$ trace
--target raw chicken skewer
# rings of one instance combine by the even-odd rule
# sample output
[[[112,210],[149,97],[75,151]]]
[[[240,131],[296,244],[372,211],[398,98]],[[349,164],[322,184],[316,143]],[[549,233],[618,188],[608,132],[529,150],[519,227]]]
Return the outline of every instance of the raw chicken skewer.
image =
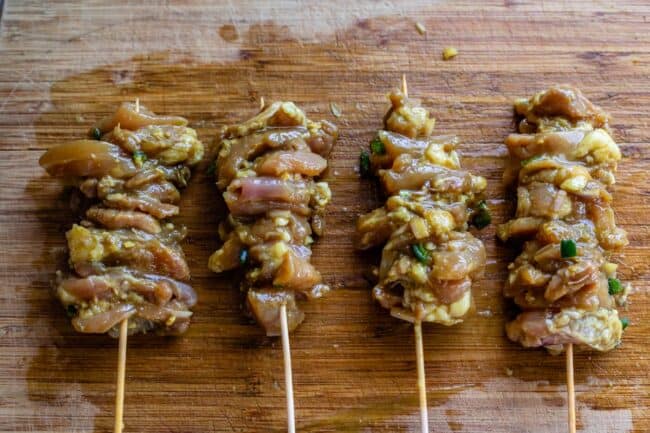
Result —
[[[114,433],[122,433],[124,425],[123,422],[123,414],[125,387],[126,357],[127,349],[128,327],[128,316],[120,324],[119,332],[118,355],[117,374],[114,423]],[[140,114],[140,105],[139,98],[136,98],[135,103],[135,113]]]
[[[123,429],[123,414],[125,387],[126,355],[127,349],[128,327],[128,318],[125,318],[120,325],[118,351],[117,378],[116,388],[115,411],[114,433],[121,433]],[[135,103],[135,113],[139,115],[140,107],[139,98],[136,98]]]
[[[518,118],[518,133],[512,134],[505,141],[512,159],[503,176],[506,184],[517,183],[517,208],[515,218],[497,228],[497,233],[504,242],[513,237],[525,240],[523,251],[509,267],[509,276],[504,288],[504,295],[512,299],[523,310],[516,319],[506,325],[508,337],[526,347],[545,347],[552,353],[566,352],[566,363],[569,431],[573,433],[576,429],[573,359],[574,346],[600,351],[613,350],[620,342],[628,320],[620,319],[616,307],[625,304],[630,288],[629,284],[623,285],[616,275],[617,265],[609,261],[611,254],[628,243],[626,233],[616,226],[610,190],[621,154],[619,148],[609,134],[609,116],[593,104],[576,88],[569,86],[554,86],[527,99],[516,100],[515,108]]]
[[[455,149],[457,142],[456,137],[432,135],[435,121],[417,100],[409,99],[405,77],[402,77],[402,91],[395,91],[388,96],[393,106],[384,118],[384,127],[370,143],[370,154],[363,152],[360,158],[360,169],[362,176],[377,174],[388,197],[384,206],[360,217],[357,223],[356,248],[363,250],[383,245],[381,265],[376,273],[378,282],[373,289],[373,297],[395,317],[413,323],[414,327],[421,423],[421,432],[428,432],[428,415],[422,333],[422,322],[433,322],[450,326],[461,322],[471,307],[471,282],[481,274],[485,261],[484,245],[467,231],[470,222],[480,228],[490,223],[490,216],[486,204],[480,198],[486,187],[486,180],[461,170],[459,157]]]
[[[324,229],[324,209],[332,197],[327,183],[315,180],[327,169],[327,158],[338,135],[336,127],[327,121],[313,122],[293,102],[276,102],[266,106],[262,100],[259,114],[240,124],[223,127],[217,139],[215,170],[218,188],[222,191],[229,213],[219,227],[219,235],[224,244],[210,258],[208,267],[218,273],[243,267],[244,276],[241,286],[246,295],[246,302],[249,312],[270,336],[280,336],[282,341],[287,409],[287,430],[291,433],[295,432],[295,421],[289,333],[303,321],[304,314],[297,305],[297,300],[319,298],[329,291],[329,287],[323,284],[321,275],[310,262],[311,246],[315,236],[321,236]]]
[[[420,318],[416,317],[414,324],[414,331],[416,358],[417,378],[417,382],[420,408],[421,428],[422,433],[429,433],[428,409],[426,385],[426,380],[424,354],[422,332],[422,324]],[[402,77],[402,82],[401,89],[405,98],[408,98],[408,87],[405,74]]]
[[[124,103],[111,115],[101,120],[91,129],[89,139],[79,140],[53,147],[42,156],[38,163],[50,174],[75,187],[73,202],[84,218],[66,233],[68,243],[70,272],[57,272],[56,295],[65,307],[76,330],[83,333],[106,333],[119,339],[114,432],[122,431],[127,334],[152,331],[164,335],[179,335],[188,328],[192,314],[190,308],[196,304],[196,292],[188,285],[189,269],[179,243],[185,236],[185,228],[177,227],[167,219],[179,214],[180,189],[186,186],[191,174],[191,168],[203,158],[204,148],[193,129],[186,127],[187,121],[181,117],[155,115],[136,100],[135,104]]]

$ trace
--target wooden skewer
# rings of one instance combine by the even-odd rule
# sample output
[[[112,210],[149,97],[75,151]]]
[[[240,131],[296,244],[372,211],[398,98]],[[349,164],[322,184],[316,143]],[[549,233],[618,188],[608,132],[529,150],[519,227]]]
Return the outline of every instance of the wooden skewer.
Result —
[[[421,426],[422,433],[429,433],[428,411],[426,385],[425,370],[422,331],[422,324],[418,317],[414,324],[415,343],[416,353],[417,377],[417,383],[418,387],[420,408]],[[408,88],[405,73],[402,76],[401,90],[405,97],[408,97]]]
[[[416,353],[418,385],[420,407],[421,427],[422,433],[429,433],[428,412],[426,386],[424,362],[423,349],[422,328],[420,319],[415,321],[414,325],[415,339]]]
[[[280,310],[281,333],[283,353],[284,363],[285,385],[287,412],[287,419],[288,433],[295,433],[295,419],[292,372],[289,336],[287,318],[286,304],[282,303]]]
[[[117,387],[115,403],[115,416],[114,433],[121,433],[123,428],[123,414],[124,396],[125,378],[126,356],[128,329],[128,319],[124,319],[120,324],[119,347],[117,373]]]
[[[573,356],[573,344],[567,344],[566,353],[566,363],[567,385],[568,413],[568,421],[569,433],[576,433],[576,424],[575,401],[574,379]]]
[[[125,381],[126,355],[128,332],[128,318],[120,322],[119,345],[117,375],[117,386],[115,404],[115,412],[114,433],[121,433],[123,429],[123,415],[124,397]],[[136,113],[139,113],[140,107],[139,98],[136,98],[135,103],[135,109]]]

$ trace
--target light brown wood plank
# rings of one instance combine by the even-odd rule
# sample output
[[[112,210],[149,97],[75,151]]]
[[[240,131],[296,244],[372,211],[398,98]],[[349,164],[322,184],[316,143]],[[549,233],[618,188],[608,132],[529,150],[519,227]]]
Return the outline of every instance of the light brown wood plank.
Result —
[[[64,259],[64,233],[73,220],[60,196],[62,188],[44,174],[36,162],[46,148],[83,135],[89,126],[123,100],[137,97],[155,111],[186,116],[207,144],[220,125],[246,118],[255,112],[258,99],[290,99],[303,106],[311,117],[337,121],[342,133],[327,175],[335,197],[328,214],[328,233],[314,248],[314,262],[335,290],[321,301],[306,305],[307,319],[292,337],[297,425],[300,432],[417,432],[419,420],[411,327],[390,317],[372,301],[362,271],[377,261],[376,253],[355,254],[350,241],[356,216],[379,205],[381,197],[373,182],[357,178],[357,156],[379,126],[387,105],[384,96],[406,72],[410,91],[436,114],[438,132],[460,136],[465,167],[488,178],[494,224],[507,220],[514,209],[500,181],[506,155],[503,139],[513,129],[511,101],[555,83],[572,83],[612,114],[614,135],[624,152],[614,196],[618,221],[629,233],[631,243],[619,257],[622,276],[637,288],[626,315],[632,322],[619,349],[605,355],[576,354],[577,423],[582,432],[650,432],[649,287],[650,119],[650,5],[630,0],[615,3],[511,1],[467,2],[394,1],[275,2],[190,0],[162,5],[152,1],[44,2],[8,0],[0,21],[0,259],[0,431],[59,432],[111,431],[117,342],[106,337],[76,334],[50,292],[50,280]],[[217,246],[216,225],[224,213],[210,180],[200,172],[184,194],[180,221],[190,228],[185,249],[200,299],[193,326],[183,338],[134,337],[129,339],[125,409],[126,432],[235,432],[284,431],[285,421],[281,346],[241,315],[241,299],[231,275],[217,276],[207,271],[206,260]],[[496,241],[492,226],[479,234],[488,250],[488,269],[475,290],[476,315],[457,328],[424,327],[431,430],[438,432],[556,432],[565,430],[564,358],[519,348],[504,337],[503,326],[508,309],[499,293],[514,251]],[[457,46],[460,56],[446,63],[440,59],[443,46]],[[344,113],[336,120],[328,109],[334,101]],[[425,36],[415,31],[416,21],[427,27]]]

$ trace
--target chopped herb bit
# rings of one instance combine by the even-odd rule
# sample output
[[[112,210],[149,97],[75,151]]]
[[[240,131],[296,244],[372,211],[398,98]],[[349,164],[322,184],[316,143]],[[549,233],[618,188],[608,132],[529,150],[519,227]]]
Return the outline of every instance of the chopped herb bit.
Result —
[[[368,177],[370,174],[370,157],[367,151],[362,151],[359,158],[359,167],[360,173],[362,177]]]
[[[214,176],[216,168],[216,161],[211,163],[210,163],[206,172],[208,176]]]
[[[385,147],[381,140],[380,141],[379,137],[375,137],[370,143],[370,147],[372,154],[381,155],[385,154],[386,152]]]
[[[92,139],[96,140],[100,140],[102,136],[102,133],[100,129],[96,127],[92,127],[89,133],[89,134]]]
[[[472,219],[472,225],[479,229],[483,229],[491,223],[491,214],[485,200],[483,200],[478,203],[476,211]]]
[[[628,327],[630,323],[628,318],[621,318],[620,320],[622,327],[623,331],[624,330]]]
[[[429,262],[430,258],[429,253],[422,244],[412,244],[411,247],[413,253],[418,260],[422,263],[426,264]]]
[[[562,239],[560,245],[561,254],[562,258],[569,258],[577,256],[577,246],[575,241],[571,239]]]
[[[283,289],[283,285],[279,284],[273,284],[273,288],[277,290],[281,290]]]
[[[522,160],[521,163],[520,163],[522,167],[526,166],[528,164],[533,161],[541,159],[543,157],[540,155],[536,155]]]
[[[608,278],[608,291],[610,295],[615,295],[620,293],[624,290],[623,289],[621,282],[616,278],[610,278],[612,277]]]
[[[66,312],[67,316],[71,318],[75,316],[77,313],[77,307],[74,305],[71,304],[66,307]]]
[[[239,254],[239,262],[241,266],[247,265],[248,261],[249,254],[247,249],[242,249]]]
[[[147,156],[144,152],[140,150],[136,150],[133,154],[133,160],[138,166],[142,166],[145,161],[147,160]]]
[[[452,47],[446,47],[445,49],[444,47],[442,54],[443,60],[449,60],[457,56],[458,55],[458,51],[456,48]]]

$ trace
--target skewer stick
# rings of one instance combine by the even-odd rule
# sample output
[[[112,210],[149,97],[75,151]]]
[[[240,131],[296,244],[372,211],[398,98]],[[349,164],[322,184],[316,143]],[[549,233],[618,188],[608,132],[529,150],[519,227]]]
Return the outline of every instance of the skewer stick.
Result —
[[[424,362],[423,349],[422,328],[420,319],[414,323],[415,339],[416,353],[418,385],[422,433],[429,433],[428,420],[428,412],[426,388],[426,384]]]
[[[128,331],[128,317],[120,322],[119,345],[118,357],[117,376],[117,387],[115,403],[115,414],[114,433],[121,433],[123,429],[123,415],[124,397],[125,381],[126,355]],[[136,98],[135,103],[135,109],[136,113],[139,113],[140,107],[139,98]]]
[[[567,385],[568,413],[568,421],[569,433],[576,433],[576,424],[575,401],[574,379],[573,356],[573,344],[569,343],[566,349],[566,363]]]
[[[420,319],[416,319],[414,326],[416,353],[417,377],[417,382],[419,394],[421,425],[421,429],[422,433],[429,433],[428,412],[426,386],[425,369],[423,349],[422,327]],[[402,76],[401,90],[405,97],[408,97],[408,88],[405,73]]]
[[[287,417],[288,433],[295,433],[295,417],[294,410],[293,387],[292,372],[290,348],[289,336],[287,318],[286,304],[282,303],[280,310],[280,315],[281,333],[284,363],[285,383],[285,387],[287,410]]]
[[[125,377],[126,355],[128,328],[128,319],[124,319],[120,324],[119,347],[118,359],[117,386],[115,405],[115,416],[114,433],[121,433],[123,428],[123,415],[124,395]]]

